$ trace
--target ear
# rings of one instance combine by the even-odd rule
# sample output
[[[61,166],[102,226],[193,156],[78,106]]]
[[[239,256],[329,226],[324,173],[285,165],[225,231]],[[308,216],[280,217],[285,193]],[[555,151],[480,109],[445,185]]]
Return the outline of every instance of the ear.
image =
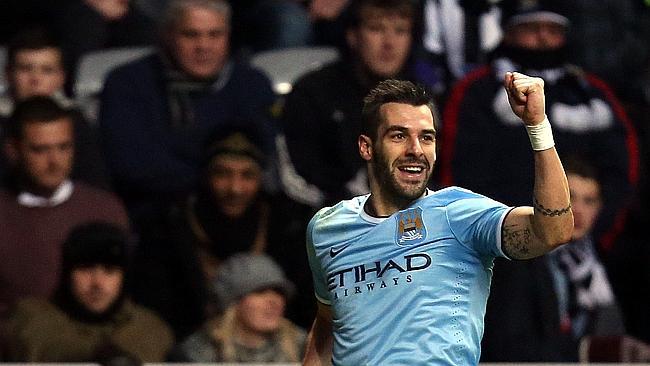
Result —
[[[369,136],[364,135],[360,135],[358,138],[358,143],[359,151],[361,158],[365,160],[365,161],[369,161],[371,160],[373,155],[372,148],[372,141]]]

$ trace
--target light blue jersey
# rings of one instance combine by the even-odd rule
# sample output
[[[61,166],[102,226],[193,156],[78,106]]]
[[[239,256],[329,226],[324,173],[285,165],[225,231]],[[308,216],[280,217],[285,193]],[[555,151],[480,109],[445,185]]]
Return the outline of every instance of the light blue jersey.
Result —
[[[463,189],[452,187],[435,192],[429,191],[407,209],[396,213],[387,218],[378,218],[368,215],[363,208],[369,195],[361,196],[319,211],[309,223],[307,245],[310,264],[313,273],[316,295],[321,302],[332,306],[334,339],[333,362],[337,365],[478,365],[485,310],[492,274],[493,261],[496,256],[504,256],[500,246],[501,226],[509,208],[493,200]]]

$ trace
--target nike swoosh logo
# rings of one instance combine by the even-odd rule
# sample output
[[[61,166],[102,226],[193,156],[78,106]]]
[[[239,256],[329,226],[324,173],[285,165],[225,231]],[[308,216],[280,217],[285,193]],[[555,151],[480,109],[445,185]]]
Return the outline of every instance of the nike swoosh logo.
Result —
[[[352,244],[350,243],[344,246],[343,246],[336,250],[334,248],[330,248],[330,257],[333,258],[336,256],[349,246]]]

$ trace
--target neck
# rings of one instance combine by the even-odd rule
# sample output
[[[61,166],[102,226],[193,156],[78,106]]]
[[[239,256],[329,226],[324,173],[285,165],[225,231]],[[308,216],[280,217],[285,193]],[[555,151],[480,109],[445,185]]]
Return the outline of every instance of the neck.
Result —
[[[377,217],[387,217],[398,211],[405,209],[413,203],[414,199],[399,196],[386,191],[386,187],[380,186],[372,174],[369,177],[371,190],[371,194],[366,202],[365,207],[366,212],[371,215]]]
[[[409,199],[403,199],[387,200],[383,199],[377,194],[373,194],[367,200],[365,209],[367,213],[373,216],[378,217],[387,217],[401,210],[405,209],[410,206],[413,200]]]

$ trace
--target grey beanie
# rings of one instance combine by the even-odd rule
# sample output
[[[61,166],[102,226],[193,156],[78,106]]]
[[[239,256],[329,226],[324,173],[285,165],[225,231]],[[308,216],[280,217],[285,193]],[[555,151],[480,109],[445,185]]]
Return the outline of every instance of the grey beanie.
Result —
[[[268,288],[278,288],[288,299],[292,296],[295,290],[294,284],[287,279],[283,271],[279,266],[272,258],[265,254],[238,253],[231,256],[219,266],[212,288],[221,311],[244,296],[255,291]]]

